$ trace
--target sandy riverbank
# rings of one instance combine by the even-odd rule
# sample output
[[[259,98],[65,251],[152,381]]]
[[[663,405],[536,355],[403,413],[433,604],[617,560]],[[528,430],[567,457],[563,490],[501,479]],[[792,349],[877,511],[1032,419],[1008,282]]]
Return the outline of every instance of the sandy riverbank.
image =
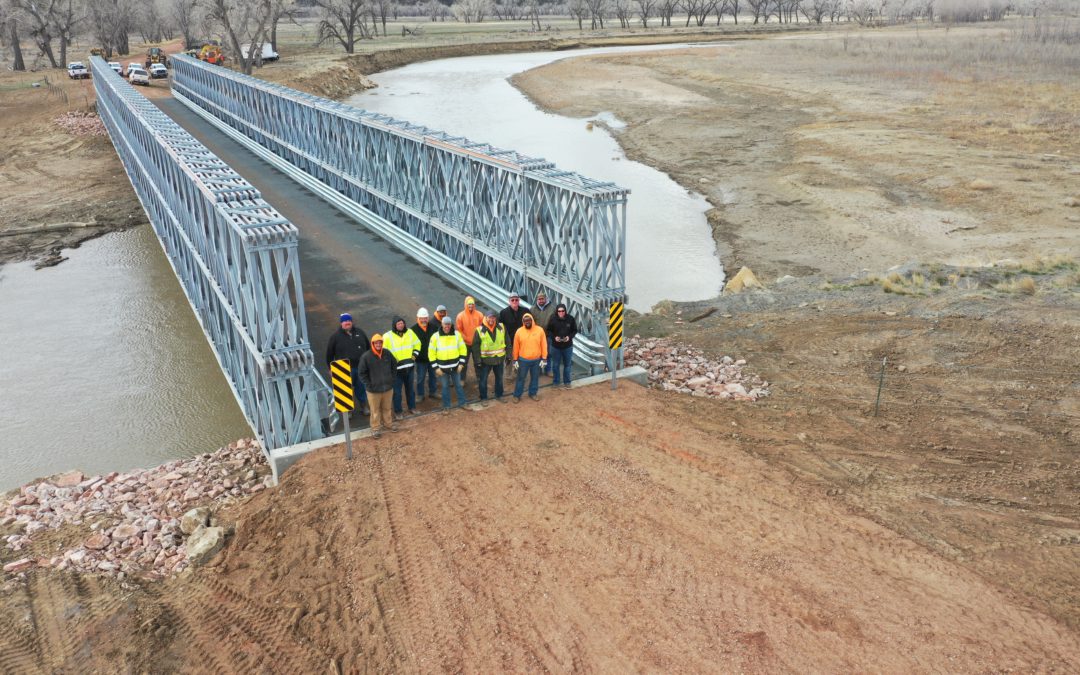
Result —
[[[842,277],[865,268],[877,271],[912,260],[966,264],[1060,252],[1080,254],[1080,187],[1080,62],[1059,44],[1037,43],[1019,23],[977,29],[856,31],[743,42],[707,48],[568,59],[518,75],[513,82],[543,108],[565,115],[589,117],[608,111],[628,124],[615,135],[630,157],[666,171],[681,184],[706,196],[714,208],[708,214],[727,269],[749,264],[765,278],[814,273]]]

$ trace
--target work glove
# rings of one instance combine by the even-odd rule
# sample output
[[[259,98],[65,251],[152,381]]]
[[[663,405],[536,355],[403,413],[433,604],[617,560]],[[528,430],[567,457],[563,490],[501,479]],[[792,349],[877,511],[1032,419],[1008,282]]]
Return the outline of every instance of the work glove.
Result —
[[[467,367],[463,364],[462,363],[457,369],[459,373],[461,373],[465,372],[466,368]]]
[[[542,359],[539,365],[541,369],[547,368],[546,367],[547,363],[547,359]]]
[[[519,369],[519,364],[516,360],[512,362],[514,371],[520,370]]]

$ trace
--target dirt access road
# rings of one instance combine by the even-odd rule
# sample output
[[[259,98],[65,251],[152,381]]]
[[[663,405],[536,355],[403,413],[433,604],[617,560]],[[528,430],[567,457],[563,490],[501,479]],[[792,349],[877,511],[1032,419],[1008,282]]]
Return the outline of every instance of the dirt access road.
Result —
[[[152,593],[91,594],[96,582],[36,579],[36,605],[53,604],[52,612],[34,612],[36,643],[5,613],[7,668],[182,670],[194,672],[314,672],[334,663],[344,672],[651,670],[668,672],[865,670],[911,672],[947,663],[952,672],[1061,669],[1080,654],[1080,639],[1057,621],[1023,606],[976,575],[905,539],[739,449],[732,418],[708,403],[624,386],[614,395],[605,386],[547,396],[541,405],[505,406],[414,423],[400,436],[360,444],[357,460],[346,464],[339,449],[311,457],[289,472],[281,490],[257,498],[241,510],[235,541],[217,566]],[[595,422],[585,427],[556,422],[583,417]]]

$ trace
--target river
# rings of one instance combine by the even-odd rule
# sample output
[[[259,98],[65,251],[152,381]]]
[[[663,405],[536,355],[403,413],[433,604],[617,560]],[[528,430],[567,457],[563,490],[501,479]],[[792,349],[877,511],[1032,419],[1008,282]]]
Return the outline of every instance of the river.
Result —
[[[553,161],[558,167],[629,188],[626,279],[629,307],[647,312],[655,302],[666,299],[687,301],[711,298],[720,292],[724,276],[704,211],[710,207],[704,198],[685,190],[664,173],[640,163],[628,161],[612,135],[598,125],[589,131],[587,121],[543,112],[508,82],[509,76],[562,59],[594,54],[671,49],[681,45],[657,45],[550,52],[463,57],[414,64],[372,76],[379,87],[349,98],[349,104],[485,143]],[[609,113],[596,116],[616,129],[621,123]]]
[[[106,235],[65,253],[70,259],[58,266],[35,271],[30,263],[0,265],[0,418],[0,491],[36,478],[77,468],[90,473],[129,470],[210,451],[239,438],[252,435],[152,229],[148,225]]]

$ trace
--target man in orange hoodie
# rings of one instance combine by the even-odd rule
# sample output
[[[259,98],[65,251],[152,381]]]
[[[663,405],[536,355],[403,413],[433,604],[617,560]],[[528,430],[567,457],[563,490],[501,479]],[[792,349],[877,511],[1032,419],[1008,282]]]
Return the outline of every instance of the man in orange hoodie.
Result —
[[[548,356],[547,336],[543,328],[536,326],[533,317],[529,312],[522,317],[522,327],[518,329],[514,336],[513,349],[513,357],[514,367],[517,371],[514,393],[514,402],[519,404],[524,388],[525,377],[528,372],[530,377],[528,393],[531,400],[537,400],[537,396],[539,384],[539,373],[546,363]]]
[[[479,379],[479,364],[473,356],[472,351],[472,346],[476,333],[476,329],[483,323],[484,315],[475,308],[476,302],[472,296],[466,296],[463,312],[458,313],[456,320],[456,329],[465,342],[467,349],[466,367],[461,373],[461,378],[463,385],[466,379],[468,359],[472,359],[475,373]]]

